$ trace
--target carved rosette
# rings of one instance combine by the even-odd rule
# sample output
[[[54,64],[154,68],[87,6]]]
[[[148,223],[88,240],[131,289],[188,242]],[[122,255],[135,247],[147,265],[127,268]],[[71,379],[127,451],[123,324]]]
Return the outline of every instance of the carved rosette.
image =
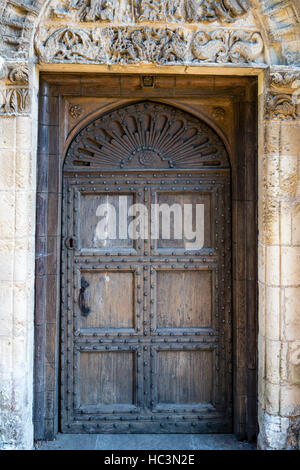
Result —
[[[71,169],[82,167],[109,169],[119,169],[126,168],[130,169],[147,168],[168,169],[215,167],[225,168],[229,165],[227,153],[223,143],[213,130],[204,123],[185,112],[176,109],[170,106],[146,101],[131,105],[108,113],[90,124],[77,135],[71,144],[66,156],[65,167]]]
[[[82,115],[83,111],[83,107],[77,104],[73,104],[69,106],[69,113],[70,115],[73,119],[77,119]]]
[[[225,120],[226,112],[224,108],[217,106],[213,108],[212,113],[213,118],[217,120],[215,121],[223,122]]]

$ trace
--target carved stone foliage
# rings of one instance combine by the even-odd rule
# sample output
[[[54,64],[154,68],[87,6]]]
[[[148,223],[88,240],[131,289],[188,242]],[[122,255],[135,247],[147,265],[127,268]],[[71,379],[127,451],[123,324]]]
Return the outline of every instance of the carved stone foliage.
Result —
[[[25,63],[6,62],[1,56],[0,59],[0,80],[7,80],[11,84],[29,84],[29,72],[28,65]]]
[[[269,94],[266,104],[266,112],[267,118],[274,120],[291,120],[297,118],[297,103],[295,99],[291,95],[287,94]]]
[[[158,28],[148,26],[143,28],[121,27],[110,27],[90,30],[66,27],[55,30],[41,29],[36,39],[36,50],[42,62],[73,62],[116,63],[120,64],[146,62],[159,64],[172,63],[215,62],[224,63],[228,62],[235,63],[252,63],[263,54],[263,41],[259,32],[231,31],[220,29],[210,32],[204,31],[190,32],[182,29]]]
[[[45,37],[44,41],[38,41],[36,47],[42,61],[48,62],[49,61],[68,61],[72,62],[85,61],[101,62],[103,59],[103,49],[98,37],[94,32],[73,28],[66,27],[51,32],[49,36],[47,30],[42,30],[40,38]]]
[[[201,61],[212,62],[223,62],[241,63],[254,62],[257,57],[263,52],[263,41],[259,32],[251,33],[243,31],[232,31],[217,30],[212,32],[202,31],[198,31],[195,35],[192,42],[192,51],[195,58]]]
[[[296,83],[296,81],[300,81],[300,72],[278,70],[276,71],[271,72],[270,77],[270,86],[273,88],[282,88],[280,87],[296,88],[299,84]]]
[[[238,28],[234,31],[227,26],[246,14],[249,10],[248,0],[53,0],[50,4],[43,22],[36,33],[35,42],[37,53],[42,62],[86,62],[116,64],[147,62],[159,64],[191,63],[196,62],[249,63],[257,61],[264,61],[263,52],[263,41],[261,35],[253,29],[253,18],[249,22],[250,32]],[[198,26],[198,31],[191,27],[191,23]]]
[[[229,167],[227,153],[221,140],[206,124],[186,113],[166,105],[150,102],[141,102],[110,112],[89,125],[78,134],[70,145],[65,162],[66,168],[72,168],[80,166],[97,167],[104,169],[132,168],[198,168],[211,166],[216,167]]]
[[[249,11],[257,8],[255,0],[52,0],[43,14],[42,24],[56,23],[60,22],[61,27],[66,25],[66,20],[69,25],[82,24],[108,24],[106,23],[133,25],[151,21],[150,18],[159,18],[164,22],[183,25],[187,23],[201,24],[231,24],[238,21],[239,25],[247,19],[247,27],[256,27],[251,13],[247,16]],[[0,5],[0,31],[1,35],[0,52],[3,56],[12,59],[22,59],[29,55],[32,34],[38,22],[37,18],[45,4],[45,0],[1,0]],[[270,43],[275,43],[278,47],[278,58],[277,63],[285,63],[298,66],[300,62],[300,55],[295,44],[295,39],[299,33],[299,21],[297,21],[297,11],[294,0],[286,0],[282,2],[275,0],[267,0],[262,2],[258,11],[260,18],[258,29],[265,25],[267,35]]]
[[[30,97],[30,93],[28,88],[18,88],[10,87],[1,90],[0,103],[0,112],[7,114],[17,114],[27,112],[29,111]]]
[[[185,60],[187,49],[187,41],[185,40],[183,32],[179,30],[147,28],[142,29],[128,30],[127,28],[113,29],[105,30],[105,34],[108,39],[106,49],[107,54],[110,62],[114,63],[151,62],[162,64],[168,62],[180,62]]]
[[[270,74],[270,89],[266,99],[266,118],[274,120],[291,120],[296,119],[298,115],[298,111],[300,92],[300,72],[291,70],[285,70],[275,69]]]
[[[17,114],[27,112],[29,111],[30,99],[30,94],[28,86],[29,82],[29,70],[27,65],[23,63],[15,63],[2,61],[2,74],[1,78],[6,86],[0,89],[0,114]]]
[[[9,68],[9,70],[8,77],[9,81],[14,84],[28,84],[29,82],[29,73],[28,66],[25,64],[17,64]]]

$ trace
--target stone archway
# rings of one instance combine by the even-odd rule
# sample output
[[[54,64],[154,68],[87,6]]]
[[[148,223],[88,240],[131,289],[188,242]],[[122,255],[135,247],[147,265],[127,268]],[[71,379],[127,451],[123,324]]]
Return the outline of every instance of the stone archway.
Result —
[[[4,180],[1,184],[3,219],[1,223],[1,255],[5,269],[1,286],[1,294],[5,300],[0,331],[5,361],[0,370],[4,385],[1,391],[1,406],[4,410],[2,440],[5,447],[30,447],[32,443],[32,385],[34,249],[35,187],[37,99],[38,84],[34,62],[49,70],[89,70],[96,66],[99,72],[111,62],[120,72],[130,65],[149,72],[149,65],[163,69],[165,63],[170,74],[178,66],[181,74],[206,69],[211,74],[220,72],[220,63],[224,68],[221,73],[240,74],[260,74],[259,119],[259,285],[260,298],[259,315],[259,400],[260,446],[266,448],[296,448],[299,432],[299,310],[299,198],[298,155],[299,115],[298,102],[300,53],[299,48],[299,5],[294,1],[281,2],[252,0],[249,6],[241,0],[224,8],[216,0],[209,12],[205,7],[199,12],[184,8],[162,12],[158,3],[155,11],[142,11],[143,2],[138,2],[134,13],[136,22],[129,18],[127,28],[118,27],[112,0],[110,9],[101,11],[100,3],[87,1],[85,10],[71,10],[68,1],[56,2],[52,10],[51,2],[9,0],[2,2],[0,24],[2,39],[1,127],[3,135],[1,145]],[[70,11],[73,16],[72,31],[61,27]],[[14,433],[7,432],[7,420],[13,423]],[[96,32],[89,27],[89,21],[97,21]],[[120,41],[120,32],[126,40],[125,48]],[[104,48],[98,58],[99,40]],[[216,46],[212,53],[206,44]],[[163,49],[157,48],[157,42],[163,43]],[[149,47],[139,47],[141,40]],[[51,369],[45,369],[44,373],[51,373]]]

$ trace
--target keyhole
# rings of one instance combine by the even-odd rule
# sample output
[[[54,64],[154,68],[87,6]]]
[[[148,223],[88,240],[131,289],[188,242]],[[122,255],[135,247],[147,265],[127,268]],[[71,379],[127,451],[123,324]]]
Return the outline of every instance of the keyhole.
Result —
[[[74,239],[73,237],[70,237],[66,239],[65,244],[68,249],[73,249],[75,248],[75,244]]]

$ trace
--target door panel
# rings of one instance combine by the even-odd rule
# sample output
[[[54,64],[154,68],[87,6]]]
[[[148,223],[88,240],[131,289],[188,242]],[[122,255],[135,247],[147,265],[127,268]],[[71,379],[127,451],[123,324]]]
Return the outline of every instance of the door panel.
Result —
[[[225,150],[209,128],[205,134],[206,125],[175,108],[153,103],[141,104],[121,109],[123,131],[120,125],[113,129],[113,137],[121,142],[125,133],[131,146],[135,143],[136,151],[128,154],[128,144],[124,145],[124,158],[119,161],[120,147],[116,150],[108,138],[96,149],[98,120],[91,127],[95,160],[91,153],[84,155],[86,130],[71,143],[64,170],[63,238],[62,261],[62,385],[61,428],[63,432],[179,432],[231,432],[232,417],[231,408],[231,304],[230,173]],[[116,209],[109,216],[129,226],[135,217],[119,214],[125,196],[128,207],[133,203],[142,204],[148,210],[144,226],[149,228],[148,236],[131,239],[126,232],[126,239],[117,231],[115,239],[102,240],[96,236],[104,217],[103,206]],[[170,219],[170,237],[166,238],[161,226],[155,231],[150,230],[157,215],[152,209],[155,204],[164,204],[173,209],[159,221]],[[185,213],[187,205],[191,208],[190,217],[193,221],[190,232],[185,231]],[[175,157],[167,168],[163,152],[158,145],[171,156],[173,144]],[[198,227],[200,243],[196,247],[190,235]],[[162,117],[158,124],[151,119],[160,112]],[[99,126],[111,120],[109,116],[99,120]],[[180,239],[176,231],[181,223],[183,231]],[[216,163],[216,155],[220,165],[217,170],[209,161]],[[197,213],[203,218],[197,227]],[[176,167],[176,161],[180,162],[180,173]],[[84,158],[84,165],[79,165],[80,158]],[[185,170],[183,155],[187,154]],[[182,220],[175,217],[176,209]],[[178,132],[182,139],[181,151]],[[151,139],[152,145],[147,145],[147,139]]]
[[[94,251],[96,249],[103,250],[103,251],[112,249],[125,250],[135,249],[134,240],[127,238],[119,238],[118,229],[115,237],[111,236],[104,240],[100,236],[99,232],[105,228],[101,223],[101,219],[105,214],[110,212],[111,206],[115,211],[115,219],[119,220],[119,200],[120,194],[109,194],[81,193],[80,202],[80,207],[78,208],[80,229],[80,245],[82,249]],[[129,206],[135,203],[135,198],[133,194],[124,193],[123,195],[126,199]],[[127,216],[127,222],[129,223],[131,218]],[[113,212],[109,216],[114,217]]]
[[[86,289],[86,303],[90,310],[89,316],[81,316],[81,328],[124,329],[122,328],[133,329],[135,325],[135,305],[136,289],[134,272],[120,271],[122,272],[106,271],[97,271],[81,272],[81,279],[85,279],[89,285]]]
[[[171,409],[170,405],[180,406],[184,407],[188,405],[199,405],[203,403],[212,403],[212,353],[209,351],[188,351],[159,351],[157,354],[157,381],[158,385],[157,396],[157,406],[164,404],[169,405],[169,409]]]
[[[86,352],[82,353],[80,359],[80,406],[96,405],[134,404],[134,393],[133,389],[134,377],[134,360],[133,353],[129,351],[120,351],[108,352],[104,351],[102,352],[88,353]]]
[[[207,327],[211,326],[212,302],[212,295],[211,291],[212,285],[212,276],[210,271],[174,271],[157,271],[157,328],[192,328]]]
[[[179,253],[187,250],[190,251],[198,249],[195,243],[195,248],[191,245],[195,238],[191,232],[195,232],[196,228],[194,224],[191,231],[188,227],[189,213],[183,209],[190,207],[192,220],[195,222],[197,214],[196,211],[196,206],[203,206],[204,219],[203,230],[203,248],[207,248],[211,247],[211,235],[212,231],[211,222],[211,194],[184,194],[176,191],[174,186],[171,194],[158,191],[152,199],[153,204],[165,205],[169,205],[170,231],[170,238],[163,237],[164,228],[163,219],[160,215],[159,238],[155,241],[158,252],[166,253],[171,249]],[[178,221],[182,227],[183,237],[179,238],[179,233],[176,235],[176,228],[178,229]],[[177,221],[177,227],[174,222]],[[181,218],[179,214],[182,214]],[[167,221],[165,220],[165,226]]]

